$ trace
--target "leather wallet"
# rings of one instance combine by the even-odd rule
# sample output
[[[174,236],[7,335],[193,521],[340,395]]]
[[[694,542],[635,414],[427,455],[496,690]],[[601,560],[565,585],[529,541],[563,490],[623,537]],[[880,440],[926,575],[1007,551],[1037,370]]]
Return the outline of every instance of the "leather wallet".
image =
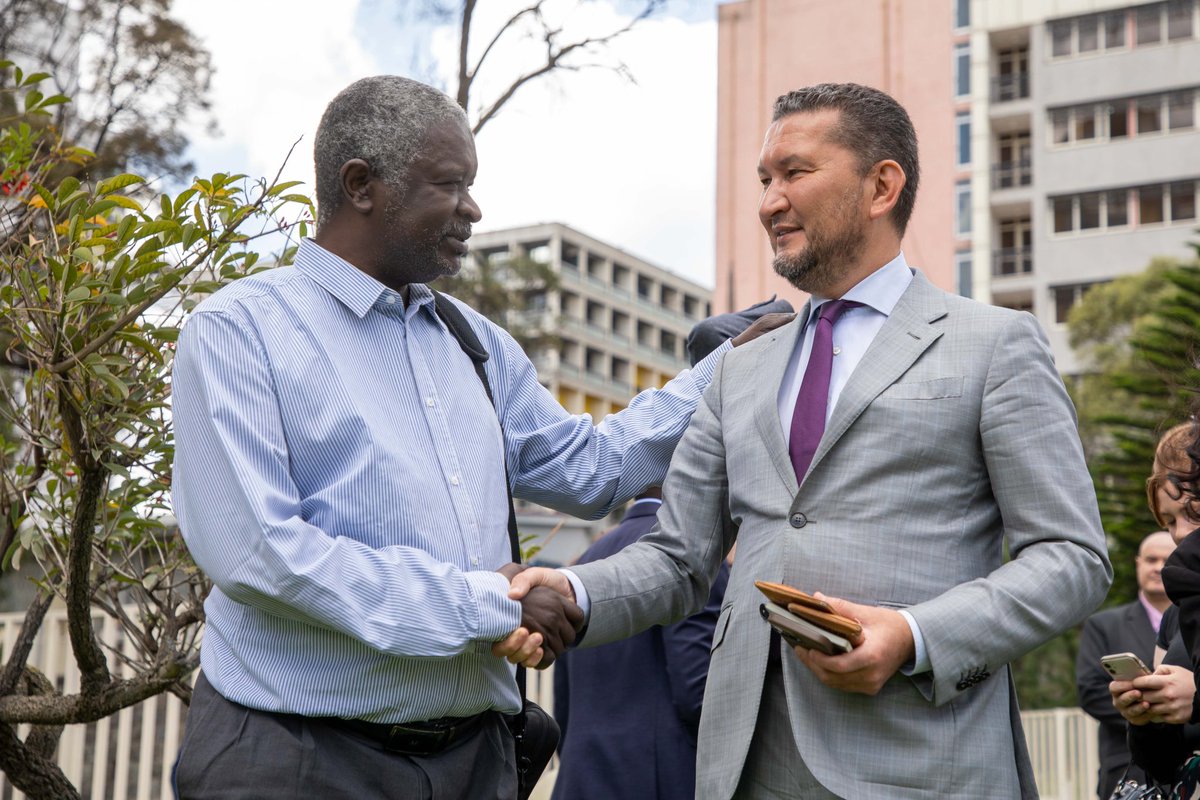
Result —
[[[773,603],[819,627],[845,638],[855,638],[862,633],[861,625],[857,620],[835,613],[832,607],[824,601],[788,585],[763,581],[755,581],[756,587]]]

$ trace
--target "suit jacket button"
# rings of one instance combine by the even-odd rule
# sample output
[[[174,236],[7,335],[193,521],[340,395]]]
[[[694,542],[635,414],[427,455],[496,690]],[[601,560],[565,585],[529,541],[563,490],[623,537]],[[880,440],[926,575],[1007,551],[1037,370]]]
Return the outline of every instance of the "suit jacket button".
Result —
[[[800,512],[796,512],[791,515],[789,519],[789,524],[793,527],[798,529],[806,526],[808,521],[806,515]]]
[[[956,689],[959,691],[964,691],[972,686],[968,681],[964,679],[959,681],[956,685]]]

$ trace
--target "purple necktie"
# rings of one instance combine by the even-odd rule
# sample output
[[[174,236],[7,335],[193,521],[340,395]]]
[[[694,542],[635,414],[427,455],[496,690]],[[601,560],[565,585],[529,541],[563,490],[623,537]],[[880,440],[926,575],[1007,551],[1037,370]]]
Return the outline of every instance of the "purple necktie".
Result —
[[[797,398],[790,429],[789,452],[795,471],[798,483],[802,483],[824,433],[833,357],[832,335],[834,326],[844,311],[863,305],[855,301],[838,300],[828,302],[821,306],[815,329],[810,356]]]

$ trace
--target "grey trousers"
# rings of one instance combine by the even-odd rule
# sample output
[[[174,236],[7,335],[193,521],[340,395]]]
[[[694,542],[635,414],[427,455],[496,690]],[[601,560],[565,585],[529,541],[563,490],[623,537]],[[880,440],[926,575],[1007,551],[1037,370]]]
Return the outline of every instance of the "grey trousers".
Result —
[[[764,681],[764,687],[757,720],[745,765],[733,800],[841,800],[817,781],[805,765],[796,747],[791,727],[781,669],[778,664],[770,663]],[[784,658],[791,657],[789,647],[783,654]]]
[[[360,800],[456,800],[460,799],[513,800],[517,795],[517,783],[513,740],[500,714],[493,714],[476,733],[433,757],[411,757],[389,752],[378,742],[315,719],[253,710],[224,699],[201,674],[195,687],[175,779],[181,800],[252,798],[270,800],[305,798]]]

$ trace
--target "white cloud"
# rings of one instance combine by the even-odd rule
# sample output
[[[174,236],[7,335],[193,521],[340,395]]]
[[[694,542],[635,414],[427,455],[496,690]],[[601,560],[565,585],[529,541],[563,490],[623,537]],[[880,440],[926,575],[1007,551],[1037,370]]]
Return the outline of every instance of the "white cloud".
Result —
[[[199,172],[238,171],[254,176],[275,175],[293,143],[300,139],[285,171],[286,178],[305,181],[307,191],[313,192],[312,139],[324,108],[337,92],[355,79],[379,72],[372,54],[362,50],[354,33],[355,1],[326,3],[318,0],[294,0],[286,4],[238,2],[234,0],[175,0],[174,11],[211,52],[214,66],[212,113],[219,128],[217,137],[198,130],[193,137],[193,155]]]
[[[526,85],[478,137],[480,169],[474,193],[484,212],[481,230],[558,220],[709,286],[713,279],[716,83],[716,24],[713,19],[688,23],[672,16],[647,20],[612,45],[611,53],[631,69],[636,85],[604,69],[565,73]],[[193,153],[201,172],[219,169],[273,175],[291,143],[303,136],[286,174],[311,186],[311,141],[324,106],[340,89],[361,76],[403,68],[405,31],[398,21],[394,39],[375,29],[392,21],[383,13],[370,14],[370,53],[355,28],[360,3],[298,0],[286,6],[225,0],[175,0],[176,13],[207,43],[217,68],[212,97],[222,138],[196,135]],[[573,6],[565,33],[615,29],[628,17],[617,12],[613,0],[598,0]],[[430,45],[442,68],[446,86],[457,59],[455,30],[435,29]],[[525,42],[520,48],[496,51],[493,76],[480,89],[496,88],[495,76],[511,74],[538,44]],[[495,22],[481,17],[475,44],[482,47]],[[484,14],[500,14],[501,3],[479,4]]]

